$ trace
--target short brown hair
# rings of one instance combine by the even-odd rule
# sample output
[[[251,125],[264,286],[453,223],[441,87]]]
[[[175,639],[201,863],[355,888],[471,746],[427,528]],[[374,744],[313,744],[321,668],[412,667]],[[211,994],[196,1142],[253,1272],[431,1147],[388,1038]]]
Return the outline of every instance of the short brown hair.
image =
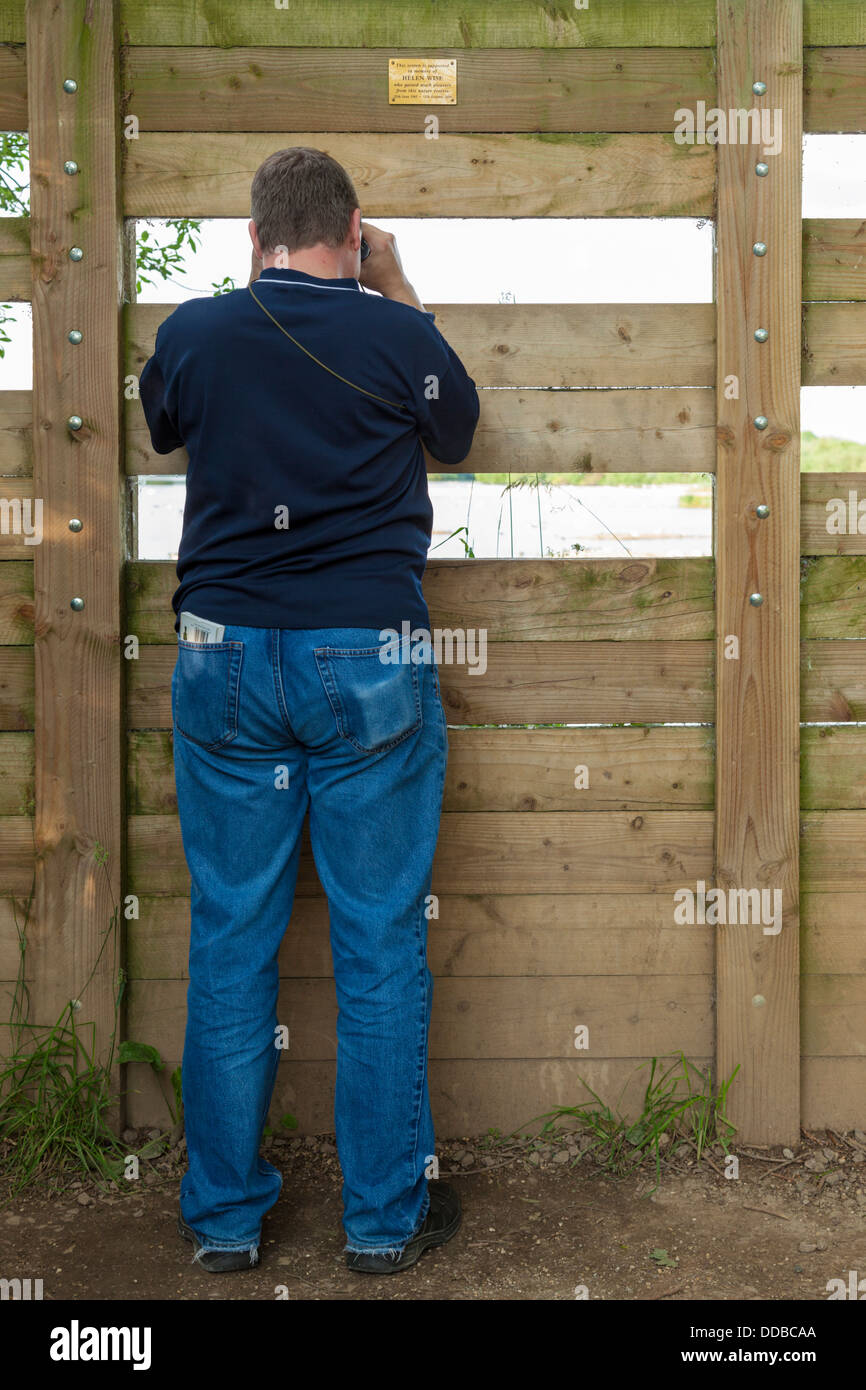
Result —
[[[308,147],[290,147],[271,154],[256,171],[251,185],[251,218],[255,222],[262,252],[271,252],[282,246],[291,252],[323,243],[331,247],[341,246],[347,234],[352,213],[360,205],[352,181],[343,167],[324,151]]]

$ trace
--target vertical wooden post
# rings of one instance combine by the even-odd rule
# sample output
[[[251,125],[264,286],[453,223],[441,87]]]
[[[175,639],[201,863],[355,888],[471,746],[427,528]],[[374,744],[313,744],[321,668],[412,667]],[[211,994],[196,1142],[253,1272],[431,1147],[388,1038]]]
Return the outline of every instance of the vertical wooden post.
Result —
[[[802,0],[718,0],[718,107],[725,112],[754,108],[771,112],[782,143],[778,153],[765,153],[764,143],[735,143],[730,135],[718,145],[717,276],[717,705],[716,886],[723,889],[765,889],[782,891],[782,925],[778,934],[767,934],[761,924],[717,927],[717,1074],[723,1080],[740,1064],[728,1111],[746,1142],[789,1143],[799,1138],[799,954],[798,945],[799,703],[799,422],[801,315]],[[728,399],[730,378],[736,378],[738,394]],[[767,84],[765,95],[752,91],[755,82]],[[759,329],[768,330],[766,343],[754,339]],[[756,417],[767,417],[766,429],[755,428]],[[755,173],[759,162],[769,167],[765,177]],[[754,254],[757,243],[766,244],[766,255]],[[738,656],[732,656],[730,639],[738,640]],[[754,607],[749,596],[760,594],[763,601]],[[762,520],[758,506],[770,507]]]
[[[35,550],[35,617],[36,893],[28,953],[34,976],[31,1018],[40,1023],[54,1022],[70,999],[80,999],[76,1025],[95,1024],[96,1056],[106,1062],[113,1026],[122,910],[113,929],[114,906],[122,907],[124,833],[121,608],[124,522],[121,441],[121,235],[117,63],[114,4],[69,0],[31,0],[27,7],[28,102],[31,152],[34,355],[33,423],[34,495],[44,500],[44,540]],[[84,335],[77,346],[68,340],[72,329]],[[66,422],[77,415],[84,422],[77,431]],[[68,529],[72,518],[82,521],[80,532]],[[81,249],[81,259],[70,258],[73,246]]]

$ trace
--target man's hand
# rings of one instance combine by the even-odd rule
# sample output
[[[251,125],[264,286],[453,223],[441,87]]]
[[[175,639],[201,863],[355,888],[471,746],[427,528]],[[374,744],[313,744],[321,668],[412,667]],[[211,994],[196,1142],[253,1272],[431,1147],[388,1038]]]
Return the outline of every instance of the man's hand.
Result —
[[[424,312],[424,306],[405,275],[394,235],[362,220],[361,233],[371,248],[370,255],[361,264],[359,278],[360,283],[367,288],[377,291],[385,297],[406,303]]]

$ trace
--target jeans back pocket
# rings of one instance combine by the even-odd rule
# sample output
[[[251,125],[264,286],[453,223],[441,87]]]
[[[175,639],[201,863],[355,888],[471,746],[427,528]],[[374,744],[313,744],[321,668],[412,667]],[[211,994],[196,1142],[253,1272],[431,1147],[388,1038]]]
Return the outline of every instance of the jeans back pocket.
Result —
[[[195,643],[178,639],[178,653],[172,681],[172,710],[174,726],[183,737],[211,752],[237,737],[240,677],[243,652],[243,642]]]
[[[399,648],[397,661],[383,661],[383,647],[341,649],[333,647],[316,648],[314,653],[320,677],[334,713],[338,734],[359,751],[365,753],[379,752],[396,745],[418,730],[422,723],[422,708],[418,666],[412,662],[408,645]]]

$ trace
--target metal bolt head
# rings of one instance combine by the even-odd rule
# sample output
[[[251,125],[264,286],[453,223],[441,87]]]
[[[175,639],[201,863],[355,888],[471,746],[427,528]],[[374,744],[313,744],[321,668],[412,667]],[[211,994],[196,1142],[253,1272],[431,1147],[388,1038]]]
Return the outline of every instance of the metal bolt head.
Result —
[[[68,334],[68,341],[75,346],[81,343],[83,336],[80,330],[72,329]]]
[[[760,504],[756,506],[756,514],[759,519],[766,519],[770,514],[770,507],[766,504]]]
[[[767,254],[767,247],[765,243],[761,242],[757,242],[753,244],[753,253],[755,256],[762,257]]]
[[[76,533],[81,532],[83,528],[82,520],[75,518],[69,520],[68,527],[69,530]]]
[[[764,416],[760,415],[755,417],[753,423],[755,428],[760,431],[766,429],[768,425],[768,418]]]
[[[769,165],[764,162],[758,162],[755,167],[755,172],[758,177],[766,177],[769,172]]]
[[[768,340],[769,334],[767,329],[761,328],[754,331],[754,339],[759,343],[764,343]]]
[[[71,415],[67,420],[68,428],[74,431],[77,431],[81,429],[83,422],[82,417],[75,415]]]
[[[752,1002],[754,1006],[759,1007],[765,1005],[766,1001],[765,997],[759,994],[752,997]]]
[[[767,84],[762,81],[757,81],[753,83],[752,88],[753,93],[757,95],[764,95],[767,90]]]
[[[64,164],[64,172],[68,175],[74,175],[78,173],[79,167],[75,161],[67,160]]]
[[[74,597],[70,602],[70,607],[76,611],[80,611],[84,609],[85,605],[84,599],[79,597]]]
[[[76,80],[68,78],[63,81],[63,88],[64,92],[71,94],[76,92],[78,85]]]
[[[69,250],[69,259],[77,262],[83,259],[84,252],[80,247],[74,246]]]
[[[760,607],[764,601],[763,596],[759,593],[754,593],[749,596],[749,602],[752,607]]]

